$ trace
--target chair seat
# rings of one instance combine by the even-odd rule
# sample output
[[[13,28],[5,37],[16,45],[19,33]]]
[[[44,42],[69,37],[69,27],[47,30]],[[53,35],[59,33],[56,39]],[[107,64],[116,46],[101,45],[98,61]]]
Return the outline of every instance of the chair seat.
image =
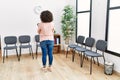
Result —
[[[76,51],[83,52],[87,50],[88,49],[86,49],[82,47],[79,46],[75,48]]]
[[[29,48],[33,46],[29,45],[21,45],[18,47],[23,48]]]
[[[68,47],[73,48],[77,47],[79,45],[74,44],[70,44],[69,46],[68,44]]]
[[[7,46],[5,47],[4,48],[4,49],[9,50],[13,49],[17,49],[17,46]]]
[[[96,57],[101,57],[102,55],[98,53],[88,50],[84,52],[87,56]]]

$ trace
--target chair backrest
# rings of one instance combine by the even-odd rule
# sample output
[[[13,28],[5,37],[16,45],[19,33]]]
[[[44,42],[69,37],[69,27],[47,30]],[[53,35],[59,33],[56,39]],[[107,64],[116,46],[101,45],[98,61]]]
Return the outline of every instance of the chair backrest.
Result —
[[[16,44],[17,42],[17,37],[15,36],[6,36],[4,39],[5,44],[7,45],[12,44]]]
[[[19,42],[22,43],[29,43],[30,41],[30,36],[28,35],[21,35],[23,36],[19,36]]]
[[[85,41],[85,46],[88,47],[93,47],[95,42],[95,39],[91,37],[87,37]]]
[[[35,35],[35,41],[38,42],[40,41],[40,39],[39,35]]]
[[[101,51],[105,51],[107,48],[107,42],[103,40],[98,40],[96,43],[96,49]]]
[[[77,39],[77,43],[79,44],[83,44],[84,42],[85,37],[80,35],[79,35]]]

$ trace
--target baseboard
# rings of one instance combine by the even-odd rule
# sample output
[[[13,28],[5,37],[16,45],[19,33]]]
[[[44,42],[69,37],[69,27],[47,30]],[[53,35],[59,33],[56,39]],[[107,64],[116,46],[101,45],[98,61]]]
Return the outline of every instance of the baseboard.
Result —
[[[120,76],[120,73],[114,70],[113,69],[113,73],[119,76]]]

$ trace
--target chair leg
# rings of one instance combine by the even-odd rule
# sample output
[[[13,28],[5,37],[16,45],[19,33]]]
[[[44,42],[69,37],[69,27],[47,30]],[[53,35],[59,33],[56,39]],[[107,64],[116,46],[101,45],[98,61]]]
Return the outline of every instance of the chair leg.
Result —
[[[75,50],[72,50],[72,60],[74,63],[75,51]]]
[[[20,49],[20,57],[21,55],[21,47]]]
[[[16,48],[16,54],[18,58],[18,52]]]
[[[104,65],[105,63],[105,57],[103,55]]]
[[[8,51],[6,49],[6,58],[8,58]]]
[[[92,61],[93,57],[91,57],[90,66],[90,76],[92,73]]]
[[[19,62],[20,60],[20,56],[18,54],[18,50],[16,48],[16,52],[17,56]]]
[[[37,58],[38,54],[37,56],[38,46],[36,44],[36,60]]]
[[[4,64],[5,55],[5,51],[4,49],[3,58],[3,62]]]
[[[32,48],[30,48],[30,51],[32,55],[33,60],[34,58]]]
[[[85,56],[85,54],[83,54],[83,58],[81,63],[81,67],[83,67],[83,63]]]
[[[97,56],[97,61],[99,67],[99,61]]]
[[[21,52],[21,47],[19,51],[20,52],[19,56],[19,60],[20,62]]]
[[[95,63],[94,57],[93,56],[94,65]]]
[[[31,49],[32,48],[29,48],[30,56],[32,52]]]
[[[85,56],[85,59],[88,60],[88,58],[89,57]]]
[[[105,57],[103,55],[104,65],[104,74],[105,72]]]
[[[82,53],[81,51],[80,60],[80,65],[82,68]]]
[[[68,48],[67,46],[66,57],[67,59],[68,52]]]

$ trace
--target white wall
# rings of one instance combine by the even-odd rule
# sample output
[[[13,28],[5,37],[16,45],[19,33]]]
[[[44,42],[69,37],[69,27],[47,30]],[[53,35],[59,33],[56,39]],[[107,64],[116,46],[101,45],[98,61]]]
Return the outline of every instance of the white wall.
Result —
[[[39,16],[39,14],[35,14],[34,12],[34,8],[37,6],[41,6],[41,11],[45,10],[49,10],[53,13],[54,17],[54,20],[56,32],[61,34],[61,21],[60,23],[63,8],[65,7],[63,6],[70,4],[75,6],[75,1],[73,0],[51,0],[53,1],[49,0],[1,0],[0,3],[0,30],[2,48],[3,50],[4,44],[5,46],[3,39],[6,36],[14,35],[18,37],[20,35],[30,35],[32,40],[33,50],[35,53],[35,48],[34,35],[37,34],[37,28],[36,24],[40,21]],[[23,51],[23,53],[27,52],[29,51]]]
[[[92,10],[93,8],[92,13],[92,30],[91,34],[92,32],[91,36],[95,38],[96,40],[101,39],[105,40],[103,39],[105,39],[105,35],[106,21],[106,14],[107,10],[106,12],[107,8],[107,0],[91,0],[93,1],[93,5],[92,8],[93,6]],[[116,56],[112,55],[108,53],[105,53],[106,62],[107,61],[109,61],[114,63],[114,70],[117,70],[115,71],[120,72],[120,61],[119,63],[120,59],[120,58]],[[103,63],[103,59],[101,57],[100,62]]]
[[[61,23],[60,23],[63,7],[68,4],[74,5],[75,7],[75,0],[41,0],[0,0],[0,33],[2,41],[2,48],[4,47],[4,43],[3,40],[4,36],[9,35],[13,35],[17,36],[25,34],[31,35],[33,48],[33,49],[35,53],[35,46],[34,39],[34,35],[37,34],[36,29],[37,31],[37,27],[36,25],[39,21],[39,15],[35,14],[34,11],[34,7],[40,5],[41,7],[41,11],[47,9],[53,12],[54,16],[54,20],[55,24],[56,32],[62,34],[61,31]],[[99,39],[105,39],[105,35],[106,19],[107,0],[92,0],[93,2],[92,19],[92,34],[91,34],[96,40]],[[116,71],[120,72],[120,62],[117,61],[120,61],[120,58],[107,53],[105,55],[106,61],[114,62],[115,65],[114,68]],[[100,62],[103,63],[103,62],[102,58]],[[64,43],[62,38],[62,43]]]

